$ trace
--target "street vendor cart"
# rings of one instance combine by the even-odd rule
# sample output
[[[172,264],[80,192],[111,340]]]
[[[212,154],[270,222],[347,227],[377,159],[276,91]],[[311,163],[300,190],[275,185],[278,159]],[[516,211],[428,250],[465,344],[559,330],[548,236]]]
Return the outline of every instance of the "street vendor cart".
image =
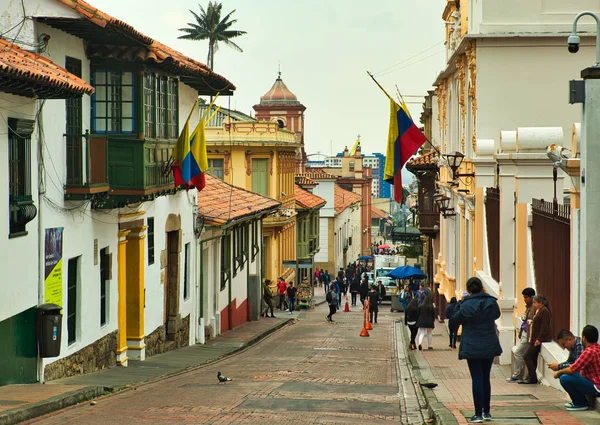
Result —
[[[304,307],[307,309],[314,307],[314,289],[308,280],[304,279],[300,284],[298,288],[297,295],[297,302],[299,308]]]

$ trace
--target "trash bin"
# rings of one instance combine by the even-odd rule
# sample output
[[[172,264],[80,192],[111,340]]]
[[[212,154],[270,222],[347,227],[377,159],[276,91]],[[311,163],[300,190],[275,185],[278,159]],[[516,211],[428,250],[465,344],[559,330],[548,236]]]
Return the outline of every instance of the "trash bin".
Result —
[[[37,314],[38,345],[39,347],[39,356],[43,358],[50,357],[56,357],[60,354],[61,342],[62,315],[59,311],[63,310],[61,306],[54,304],[43,304],[38,307]]]
[[[396,311],[398,312],[402,312],[404,311],[404,307],[400,299],[400,295],[392,295],[391,300],[391,307],[390,311],[392,312]]]

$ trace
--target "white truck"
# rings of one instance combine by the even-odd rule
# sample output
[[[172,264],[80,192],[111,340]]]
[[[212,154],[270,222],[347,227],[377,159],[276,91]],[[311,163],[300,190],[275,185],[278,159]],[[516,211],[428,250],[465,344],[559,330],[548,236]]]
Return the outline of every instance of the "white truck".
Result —
[[[406,265],[406,257],[398,255],[374,255],[374,269],[375,278],[382,276],[386,276],[390,271],[398,267]]]

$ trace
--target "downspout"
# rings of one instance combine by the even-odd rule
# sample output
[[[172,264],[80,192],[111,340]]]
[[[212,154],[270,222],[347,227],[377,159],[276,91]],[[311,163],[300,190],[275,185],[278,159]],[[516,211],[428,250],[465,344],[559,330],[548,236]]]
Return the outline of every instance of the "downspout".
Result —
[[[43,105],[38,102],[39,109],[37,123],[37,151],[38,173],[38,210],[37,214],[38,226],[38,305],[42,305],[44,302],[45,261],[44,254],[44,248],[43,209],[43,197],[45,193],[44,178],[43,153],[43,148],[41,140],[41,125],[42,118],[41,109]],[[44,371],[43,360],[39,355],[37,359],[38,379],[40,382],[44,382]]]

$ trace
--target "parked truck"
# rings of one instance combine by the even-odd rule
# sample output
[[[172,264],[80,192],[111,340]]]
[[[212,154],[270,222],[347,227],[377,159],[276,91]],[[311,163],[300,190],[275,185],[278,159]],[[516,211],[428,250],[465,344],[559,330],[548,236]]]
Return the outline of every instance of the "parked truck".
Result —
[[[374,255],[374,269],[375,278],[381,276],[385,276],[392,270],[398,267],[406,265],[406,257],[398,255]]]

